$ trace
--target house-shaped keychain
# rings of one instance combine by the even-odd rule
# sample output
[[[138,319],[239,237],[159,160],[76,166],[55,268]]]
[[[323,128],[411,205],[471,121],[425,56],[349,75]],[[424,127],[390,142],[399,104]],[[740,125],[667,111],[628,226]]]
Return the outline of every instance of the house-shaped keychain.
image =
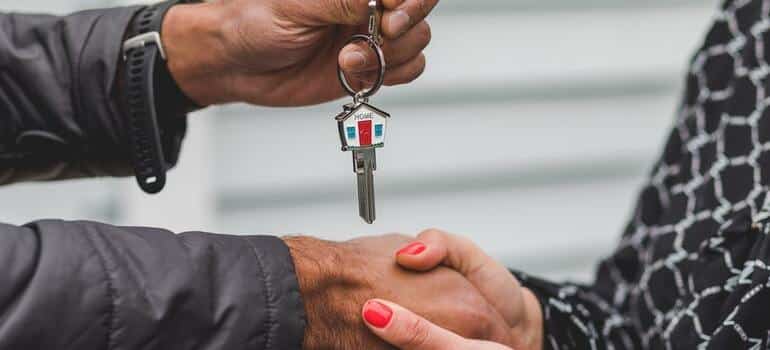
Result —
[[[366,103],[361,102],[356,104],[346,105],[343,112],[336,117],[338,124],[343,151],[377,148],[383,147],[387,128],[387,123],[390,118],[389,114]]]

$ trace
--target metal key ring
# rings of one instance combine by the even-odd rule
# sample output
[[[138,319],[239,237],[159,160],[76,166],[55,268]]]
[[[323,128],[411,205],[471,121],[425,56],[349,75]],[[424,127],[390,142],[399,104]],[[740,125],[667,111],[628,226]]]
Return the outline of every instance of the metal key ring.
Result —
[[[377,79],[372,87],[360,91],[356,91],[351,87],[346,78],[342,69],[338,63],[338,75],[340,82],[347,93],[357,99],[365,99],[374,95],[383,85],[386,71],[386,64],[384,54],[378,42],[372,36],[361,34],[357,34],[352,37],[343,47],[358,41],[366,41],[374,51],[377,57],[379,68],[379,73]]]

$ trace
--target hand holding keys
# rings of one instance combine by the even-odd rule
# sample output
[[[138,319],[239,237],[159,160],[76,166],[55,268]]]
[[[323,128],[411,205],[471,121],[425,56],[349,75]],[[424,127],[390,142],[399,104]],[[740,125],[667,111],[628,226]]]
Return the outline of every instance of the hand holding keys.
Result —
[[[369,0],[370,12],[369,31],[367,35],[354,35],[347,44],[360,41],[366,42],[371,49],[375,51],[379,66],[377,79],[372,87],[356,92],[348,83],[342,71],[338,66],[338,76],[343,87],[353,98],[353,102],[345,105],[343,111],[335,118],[337,122],[343,151],[352,151],[354,170],[357,176],[357,192],[359,204],[359,213],[366,223],[372,224],[376,218],[373,174],[377,167],[375,150],[384,146],[384,139],[387,128],[387,123],[390,118],[389,114],[369,104],[369,98],[375,94],[382,86],[386,70],[386,63],[380,44],[382,40],[379,33],[380,23],[380,17],[377,0]]]

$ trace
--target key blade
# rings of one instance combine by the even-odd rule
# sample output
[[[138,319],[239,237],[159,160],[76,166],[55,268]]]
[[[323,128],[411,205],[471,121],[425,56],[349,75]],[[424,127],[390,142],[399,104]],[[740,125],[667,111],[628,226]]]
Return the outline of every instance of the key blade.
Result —
[[[357,174],[358,182],[359,215],[367,224],[373,224],[376,218],[375,205],[374,183],[373,172],[371,171],[366,171],[365,174]]]
[[[372,225],[376,218],[375,203],[374,180],[373,172],[376,168],[376,157],[374,149],[353,151],[355,170],[357,177],[357,184],[359,208],[359,216],[367,223]]]

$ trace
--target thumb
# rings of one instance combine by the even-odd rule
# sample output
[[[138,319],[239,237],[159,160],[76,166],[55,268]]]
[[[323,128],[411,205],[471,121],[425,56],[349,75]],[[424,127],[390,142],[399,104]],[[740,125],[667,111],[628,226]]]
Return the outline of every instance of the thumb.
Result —
[[[404,308],[394,303],[382,300],[370,300],[363,307],[362,314],[366,324],[374,334],[401,350],[512,350],[504,345],[489,342],[467,339],[440,327]]]
[[[514,327],[522,319],[524,302],[519,282],[505,267],[490,257],[471,241],[465,238],[434,229],[421,232],[418,236],[418,241],[404,247],[396,255],[396,260],[400,266],[417,271],[426,271],[434,268],[439,265],[447,266],[459,272],[472,283],[492,306],[502,314],[509,326]]]

